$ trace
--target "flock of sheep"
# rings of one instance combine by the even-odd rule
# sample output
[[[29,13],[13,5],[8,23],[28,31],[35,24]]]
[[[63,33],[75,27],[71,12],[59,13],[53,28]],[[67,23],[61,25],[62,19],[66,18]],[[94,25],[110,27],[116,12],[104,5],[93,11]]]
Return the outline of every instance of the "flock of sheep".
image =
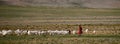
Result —
[[[4,30],[0,31],[0,35],[4,35],[2,36],[7,35],[13,34],[18,35],[42,35],[45,34],[54,35],[58,34],[56,35],[64,35],[69,34],[70,31],[68,30],[50,30],[46,31],[34,30],[22,30],[19,29],[15,30]],[[73,34],[76,34],[76,31],[75,30],[70,32]]]
[[[22,30],[19,29],[15,30],[2,30],[0,31],[0,35],[2,35],[3,36],[12,34],[20,36],[18,35],[43,35],[47,34],[52,35],[60,35],[73,34],[77,34],[77,30],[71,30],[73,31],[67,30],[50,30],[44,31],[46,30],[42,31],[44,30],[40,31],[42,30]],[[88,32],[88,29],[86,29],[85,32]],[[95,33],[95,30],[92,32]]]

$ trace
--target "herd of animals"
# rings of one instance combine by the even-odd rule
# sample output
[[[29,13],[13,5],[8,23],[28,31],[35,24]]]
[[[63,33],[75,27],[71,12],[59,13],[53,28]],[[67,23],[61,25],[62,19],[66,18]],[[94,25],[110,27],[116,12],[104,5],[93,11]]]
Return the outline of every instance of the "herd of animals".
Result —
[[[1,30],[0,32],[0,36],[11,35],[19,35],[17,36],[22,35],[61,35],[74,34],[72,35],[77,34],[83,34],[81,33],[77,33],[80,31],[76,30],[71,30],[73,31],[69,30],[22,30],[18,29],[16,30]],[[83,32],[88,32],[88,29],[87,29]],[[95,33],[95,30],[92,32]]]
[[[81,25],[79,25],[79,29],[77,30],[71,30],[73,31],[69,30],[19,30],[21,29],[13,30],[1,30],[0,33],[0,37],[2,35],[3,36],[13,34],[11,35],[15,34],[13,35],[19,35],[17,36],[22,35],[61,35],[74,34],[72,35],[76,34],[81,35],[83,32]],[[88,31],[88,29],[85,29],[87,30],[83,31],[87,33]],[[94,29],[93,33],[97,32],[95,31]]]

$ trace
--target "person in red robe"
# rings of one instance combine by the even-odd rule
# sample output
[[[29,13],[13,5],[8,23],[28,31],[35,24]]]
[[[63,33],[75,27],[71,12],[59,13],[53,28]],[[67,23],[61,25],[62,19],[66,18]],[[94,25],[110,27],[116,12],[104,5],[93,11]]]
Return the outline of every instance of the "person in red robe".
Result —
[[[84,32],[82,32],[82,28],[81,25],[79,25],[78,34],[79,35],[80,35]]]

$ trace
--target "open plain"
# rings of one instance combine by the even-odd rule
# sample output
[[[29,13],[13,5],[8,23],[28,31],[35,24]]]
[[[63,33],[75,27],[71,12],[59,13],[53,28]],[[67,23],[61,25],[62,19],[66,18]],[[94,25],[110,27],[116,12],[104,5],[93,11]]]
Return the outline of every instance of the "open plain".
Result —
[[[78,25],[81,25],[83,29],[83,34],[80,36],[76,35],[78,34],[72,35],[53,35],[55,36],[47,35],[33,35],[35,36],[27,35],[23,35],[19,36],[15,35],[8,35],[4,36],[0,35],[0,44],[119,44],[120,40],[120,9],[97,9],[83,8],[67,7],[43,7],[45,6],[39,7],[30,7],[24,6],[26,7],[12,6],[0,6],[0,31],[5,30],[15,30],[19,29],[24,30],[78,30]],[[86,29],[88,29],[88,32],[85,32]],[[96,32],[97,33],[93,33],[94,29]]]

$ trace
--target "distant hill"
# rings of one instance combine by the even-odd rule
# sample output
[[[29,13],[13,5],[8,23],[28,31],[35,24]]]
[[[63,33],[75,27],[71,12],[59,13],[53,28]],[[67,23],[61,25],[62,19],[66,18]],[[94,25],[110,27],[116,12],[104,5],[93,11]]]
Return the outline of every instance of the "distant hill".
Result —
[[[120,8],[120,0],[0,0],[0,5],[11,5],[24,6],[46,6],[59,7],[81,7],[94,8]]]

